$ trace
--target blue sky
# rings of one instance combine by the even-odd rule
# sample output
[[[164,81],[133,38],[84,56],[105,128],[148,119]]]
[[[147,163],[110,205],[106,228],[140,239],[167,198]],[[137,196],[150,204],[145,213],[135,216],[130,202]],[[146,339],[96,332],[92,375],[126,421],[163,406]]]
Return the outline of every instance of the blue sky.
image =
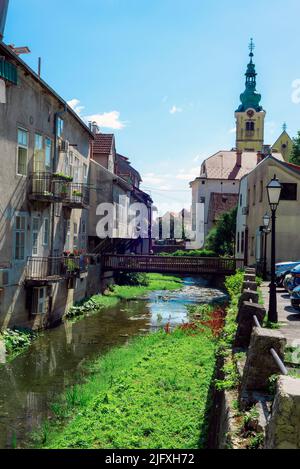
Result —
[[[77,104],[82,116],[97,116],[104,132],[115,132],[119,152],[129,157],[142,174],[145,188],[150,188],[154,200],[162,210],[169,209],[178,210],[184,205],[189,207],[191,202],[189,183],[199,172],[203,159],[218,150],[231,149],[234,145],[234,112],[239,103],[239,95],[244,89],[244,75],[248,58],[248,40],[253,37],[256,45],[255,59],[258,75],[258,91],[262,93],[262,104],[267,112],[266,123],[266,143],[273,143],[281,131],[283,121],[287,122],[289,132],[293,137],[300,126],[300,93],[293,97],[293,83],[300,78],[299,48],[300,44],[299,26],[300,8],[299,0],[254,0],[247,2],[231,0],[100,0],[10,0],[10,4],[4,41],[19,46],[28,45],[33,53],[22,57],[36,70],[38,57],[42,57],[42,76],[62,97]]]

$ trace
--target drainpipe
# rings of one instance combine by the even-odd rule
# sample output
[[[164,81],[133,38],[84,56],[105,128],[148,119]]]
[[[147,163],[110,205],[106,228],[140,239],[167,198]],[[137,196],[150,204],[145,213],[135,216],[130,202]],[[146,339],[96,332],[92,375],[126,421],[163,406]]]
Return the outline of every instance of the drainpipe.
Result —
[[[57,128],[58,118],[67,112],[67,104],[65,103],[63,111],[56,112],[54,115],[54,157],[52,163],[52,173],[54,174],[56,171],[58,160],[58,139]],[[54,257],[54,233],[55,225],[54,227],[55,221],[55,209],[54,202],[51,207],[51,234],[50,247],[51,257]]]

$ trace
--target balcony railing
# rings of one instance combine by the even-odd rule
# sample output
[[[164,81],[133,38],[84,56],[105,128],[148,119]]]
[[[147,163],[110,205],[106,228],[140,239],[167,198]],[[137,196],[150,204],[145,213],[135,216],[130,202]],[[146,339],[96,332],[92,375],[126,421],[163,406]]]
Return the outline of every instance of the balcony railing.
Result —
[[[60,282],[61,280],[72,277],[77,277],[87,272],[87,264],[86,259],[83,255],[79,257],[29,257],[27,261],[26,272],[26,282],[48,284]]]
[[[31,174],[30,178],[29,195],[32,200],[57,203],[62,203],[72,208],[86,208],[89,204],[89,189],[86,184],[74,183],[63,179],[49,172],[36,172]]]
[[[17,85],[18,81],[18,76],[17,67],[13,64],[5,60],[0,58],[0,78],[1,78],[10,82],[16,85]]]
[[[65,193],[63,199],[63,204],[68,206],[72,208],[84,208],[88,207],[89,203],[89,187],[85,184],[69,182],[65,187]]]

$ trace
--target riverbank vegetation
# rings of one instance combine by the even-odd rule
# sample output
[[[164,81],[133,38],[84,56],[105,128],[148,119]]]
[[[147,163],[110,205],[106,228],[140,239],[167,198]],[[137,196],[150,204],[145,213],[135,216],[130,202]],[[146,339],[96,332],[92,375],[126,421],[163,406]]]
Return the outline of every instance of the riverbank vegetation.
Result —
[[[32,343],[35,338],[36,338],[36,334],[30,331],[27,331],[7,329],[0,333],[0,341],[2,341],[4,345],[4,353],[9,362],[15,358],[20,354],[24,352]]]
[[[199,249],[195,250],[178,250],[173,253],[161,253],[160,256],[180,257],[218,257],[218,255],[212,250],[205,249],[197,250]]]
[[[113,350],[92,365],[92,373],[85,384],[77,386],[66,392],[60,403],[52,406],[57,418],[55,424],[44,426],[40,445],[44,448],[114,448],[139,449],[180,448],[184,449],[204,447],[207,434],[210,397],[210,386],[214,374],[216,342],[209,328],[193,326],[194,327],[182,327],[169,334],[163,331],[143,337],[137,338],[127,346]]]
[[[66,319],[72,319],[96,312],[106,308],[114,307],[122,300],[132,300],[140,298],[144,296],[150,291],[167,290],[173,291],[182,288],[183,281],[180,277],[157,274],[129,274],[127,275],[119,276],[118,280],[120,284],[110,286],[103,295],[96,295],[91,298],[80,303],[70,308],[66,315]]]

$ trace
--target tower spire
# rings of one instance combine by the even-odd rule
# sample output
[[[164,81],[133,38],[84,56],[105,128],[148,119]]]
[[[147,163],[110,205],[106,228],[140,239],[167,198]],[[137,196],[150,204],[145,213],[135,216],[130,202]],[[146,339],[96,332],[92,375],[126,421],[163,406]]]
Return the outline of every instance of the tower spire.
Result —
[[[256,77],[257,75],[254,62],[253,61],[255,45],[252,37],[249,45],[250,55],[249,53],[250,61],[248,64],[247,69],[245,76],[246,76],[245,91],[241,94],[240,99],[242,103],[238,109],[238,112],[244,112],[251,108],[258,112],[262,110],[262,107],[260,106],[261,96],[260,94],[256,92]]]

